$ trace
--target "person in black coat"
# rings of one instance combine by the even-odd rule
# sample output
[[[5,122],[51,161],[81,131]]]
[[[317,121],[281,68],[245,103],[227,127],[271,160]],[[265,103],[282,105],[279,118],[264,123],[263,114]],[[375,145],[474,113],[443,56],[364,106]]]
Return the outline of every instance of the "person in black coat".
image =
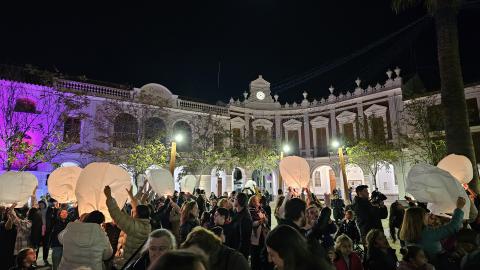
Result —
[[[269,204],[269,198],[265,195],[261,197],[260,202],[262,208],[266,215],[268,219],[268,222],[267,225],[269,229],[271,226],[271,208]]]
[[[214,227],[218,226],[222,228],[224,236],[225,236],[225,245],[230,246],[228,247],[235,248],[229,245],[231,244],[232,233],[232,224],[228,222],[229,220],[230,213],[228,209],[220,207],[218,207],[213,215],[213,220],[212,227]]]
[[[389,220],[389,228],[391,237],[394,243],[396,242],[399,232],[400,232],[403,221],[404,212],[405,212],[403,205],[402,205],[397,201],[393,202],[390,207]],[[405,245],[404,241],[400,240],[400,243],[402,247]]]
[[[202,227],[198,227],[193,229],[181,246],[182,249],[188,249],[192,247],[201,249],[208,257],[209,267],[208,269],[223,270],[249,270],[248,262],[246,258],[239,252],[222,244],[221,239],[212,232]]]
[[[28,213],[29,213],[27,218],[32,222],[31,230],[30,235],[30,242],[31,246],[35,251],[36,249],[36,255],[38,259],[38,256],[39,250],[41,245],[43,236],[42,235],[42,228],[43,224],[42,221],[42,217],[40,213],[37,208],[31,208]]]
[[[244,193],[238,193],[235,198],[234,202],[235,212],[232,218],[232,232],[231,236],[227,245],[237,250],[242,254],[248,259],[250,252],[251,241],[252,227],[252,219],[248,210],[248,196]]]
[[[39,210],[38,212],[41,217],[42,223],[41,239],[40,243],[42,247],[43,261],[45,265],[49,265],[48,260],[49,251],[50,247],[50,240],[51,234],[56,217],[57,213],[56,209],[51,206],[47,205],[46,201],[38,201]],[[55,200],[51,199],[50,203],[55,203]],[[37,254],[38,256],[38,249]]]
[[[367,244],[367,250],[366,257],[364,262],[366,270],[382,270],[397,269],[397,264],[398,260],[394,249],[391,248],[382,230],[376,229],[372,229],[368,234],[366,238]]]
[[[331,235],[337,231],[337,228],[335,224],[331,219],[331,215],[332,211],[329,207],[326,207],[321,210],[320,215],[316,222],[314,224],[312,228],[307,234],[307,238],[313,238],[321,242],[322,247],[327,251],[334,248],[334,241]]]
[[[309,250],[318,258],[323,260],[327,259],[327,253],[324,248],[320,243],[320,238],[323,231],[322,228],[318,227],[322,224],[317,221],[314,225],[310,231],[305,230],[304,228],[306,224],[306,202],[298,198],[287,199],[287,201],[285,204],[285,219],[280,221],[279,225],[287,225],[292,227],[300,233],[301,235],[306,237]]]
[[[199,209],[197,203],[194,201],[189,201],[184,203],[181,209],[180,228],[180,243],[182,243],[187,237],[187,236],[193,228],[200,225],[198,218],[199,214]]]
[[[356,186],[356,191],[357,195],[355,197],[352,205],[352,209],[355,213],[357,224],[359,228],[363,242],[364,242],[366,236],[370,230],[375,229],[383,229],[381,219],[385,219],[388,215],[388,211],[381,201],[379,205],[374,205],[369,201],[369,197],[368,186],[364,185]]]
[[[15,229],[7,228],[7,212],[14,211],[13,208],[6,208],[0,205],[0,242],[1,240],[0,249],[0,261],[5,269],[8,269],[14,265],[15,256],[14,255],[14,249],[16,240],[17,230]],[[15,226],[11,222],[8,226]]]
[[[63,245],[59,242],[58,238],[58,234],[65,229],[68,223],[69,223],[67,210],[62,209],[59,213],[52,226],[52,229],[50,239],[50,243],[49,245],[52,249],[52,266],[53,270],[57,269],[62,257],[63,251]]]
[[[333,211],[333,215],[336,223],[337,222],[338,223],[344,216],[345,207],[344,200],[340,198],[337,191],[335,189],[335,193],[333,194],[333,198],[331,202],[332,207]]]
[[[347,235],[353,242],[354,243],[360,243],[360,234],[358,230],[357,225],[354,219],[353,218],[353,213],[351,210],[347,210],[345,214],[345,218],[344,219],[340,224],[336,235],[335,238],[343,234]]]

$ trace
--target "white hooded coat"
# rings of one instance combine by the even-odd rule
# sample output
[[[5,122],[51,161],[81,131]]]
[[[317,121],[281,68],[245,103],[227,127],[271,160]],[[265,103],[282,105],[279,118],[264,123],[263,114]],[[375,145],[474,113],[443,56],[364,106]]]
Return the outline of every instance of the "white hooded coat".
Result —
[[[73,222],[68,224],[67,226],[58,236],[59,241],[63,244],[63,254],[58,270],[67,270],[80,268],[84,269],[99,270],[103,270],[103,261],[111,257],[113,250],[106,234],[98,224],[92,223]]]

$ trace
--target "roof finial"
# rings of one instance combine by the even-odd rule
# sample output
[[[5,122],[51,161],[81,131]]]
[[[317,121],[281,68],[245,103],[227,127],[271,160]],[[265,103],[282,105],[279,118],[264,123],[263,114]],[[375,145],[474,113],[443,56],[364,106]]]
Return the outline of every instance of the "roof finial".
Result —
[[[357,80],[356,78],[355,82],[357,86],[357,87],[361,87],[360,86],[361,81],[359,77],[357,77]]]
[[[332,84],[329,88],[330,93],[333,94],[334,88]]]

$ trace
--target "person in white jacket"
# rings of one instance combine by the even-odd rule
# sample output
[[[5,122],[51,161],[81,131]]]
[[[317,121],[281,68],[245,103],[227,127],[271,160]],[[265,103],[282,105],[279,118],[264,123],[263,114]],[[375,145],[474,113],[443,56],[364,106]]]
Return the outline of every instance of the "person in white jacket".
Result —
[[[107,236],[105,232],[102,230],[101,225],[105,219],[104,215],[98,211],[93,211],[85,218],[84,222],[75,222],[69,223],[65,229],[58,235],[58,239],[63,246],[63,254],[58,270],[67,270],[81,268],[85,269],[98,270],[104,269],[104,265],[103,261],[111,257],[113,251]]]

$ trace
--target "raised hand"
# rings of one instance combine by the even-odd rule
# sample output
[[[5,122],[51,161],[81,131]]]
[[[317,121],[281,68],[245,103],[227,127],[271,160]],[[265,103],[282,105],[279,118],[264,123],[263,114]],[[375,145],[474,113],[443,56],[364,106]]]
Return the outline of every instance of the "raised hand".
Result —
[[[104,189],[104,193],[107,198],[108,198],[112,197],[111,192],[111,188],[109,186],[105,186]]]
[[[461,197],[458,197],[457,202],[456,204],[457,208],[461,209],[465,206],[466,202],[465,198]]]
[[[129,189],[127,188],[126,187],[126,191],[130,198],[131,198],[135,197],[133,195],[133,185],[131,185]]]
[[[14,210],[14,209],[17,205],[16,201],[15,203],[12,204],[9,208],[10,212],[12,210]]]

